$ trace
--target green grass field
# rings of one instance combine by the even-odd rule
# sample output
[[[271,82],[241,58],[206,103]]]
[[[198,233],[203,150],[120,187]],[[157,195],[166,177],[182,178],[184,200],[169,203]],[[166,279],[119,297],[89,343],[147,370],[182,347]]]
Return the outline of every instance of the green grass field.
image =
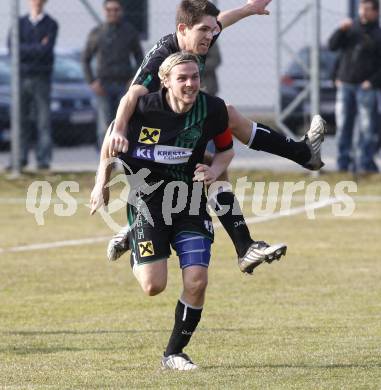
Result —
[[[285,241],[289,247],[287,256],[279,263],[259,267],[253,277],[242,275],[238,269],[233,248],[225,232],[217,229],[210,271],[210,279],[203,318],[187,352],[202,369],[192,373],[161,372],[159,368],[160,359],[173,325],[174,307],[181,290],[181,277],[176,257],[170,260],[168,289],[160,296],[151,298],[144,296],[132,274],[127,256],[110,265],[105,258],[105,242],[38,250],[30,248],[16,251],[20,246],[61,241],[108,236],[113,234],[98,214],[90,218],[85,203],[94,179],[93,175],[52,175],[47,178],[54,190],[61,180],[79,181],[80,192],[72,195],[81,201],[75,214],[70,217],[56,217],[51,206],[45,215],[45,226],[39,226],[25,208],[26,191],[32,181],[40,178],[29,175],[13,182],[1,177],[0,208],[1,223],[0,254],[0,389],[103,389],[166,388],[268,389],[381,389],[381,198],[380,175],[359,181],[355,213],[349,217],[333,217],[331,205],[316,211],[316,220],[309,220],[304,213],[254,224],[249,227],[255,238],[273,242]],[[289,181],[312,180],[302,175],[240,172],[253,180]],[[338,181],[352,178],[338,175],[323,175],[318,180],[326,180],[332,188]],[[292,204],[294,208],[302,206],[302,191]],[[252,217],[250,202],[245,202],[245,216]]]

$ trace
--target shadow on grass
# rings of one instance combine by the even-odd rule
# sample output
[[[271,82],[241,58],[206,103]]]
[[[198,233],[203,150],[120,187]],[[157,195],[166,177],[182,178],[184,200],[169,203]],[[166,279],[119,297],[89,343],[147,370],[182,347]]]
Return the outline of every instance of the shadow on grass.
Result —
[[[0,349],[0,353],[9,353],[17,355],[23,355],[44,354],[50,354],[64,352],[80,352],[85,350],[86,349],[67,347],[11,347],[7,348],[2,348]],[[95,349],[93,350],[97,350],[99,349]]]
[[[105,329],[85,330],[69,330],[45,331],[40,330],[30,331],[12,331],[0,332],[0,335],[7,336],[38,336],[61,335],[91,335],[114,334],[151,334],[172,332],[172,329],[138,329],[110,330]],[[265,330],[267,331],[271,328],[265,327],[253,327],[251,328],[243,327],[241,328],[199,328],[196,332],[211,332],[215,333],[220,332],[229,332],[233,333],[246,332],[253,332],[261,334]],[[297,330],[316,333],[323,331],[321,330],[327,331],[327,329],[319,327],[292,327],[293,330]],[[346,329],[346,327],[330,327],[329,330],[336,329]]]
[[[352,363],[348,364],[342,363],[344,364],[268,364],[236,365],[232,364],[220,365],[212,365],[202,366],[202,370],[227,369],[254,369],[252,368],[261,369],[288,369],[292,368],[297,369],[335,369],[356,368],[354,369],[362,368],[367,369],[374,368],[376,369],[381,368],[381,362],[376,363],[372,363],[366,364],[363,363],[359,364]]]
[[[162,329],[158,330],[152,329],[146,330],[96,330],[84,331],[68,330],[46,331],[18,331],[4,332],[0,332],[0,335],[17,336],[40,336],[61,335],[91,335],[114,334],[133,334],[156,333],[160,333],[169,332],[171,329]]]

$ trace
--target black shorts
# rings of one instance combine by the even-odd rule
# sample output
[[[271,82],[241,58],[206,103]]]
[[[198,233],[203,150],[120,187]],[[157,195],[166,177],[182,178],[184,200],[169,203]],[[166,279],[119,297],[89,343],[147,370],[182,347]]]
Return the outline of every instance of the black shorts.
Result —
[[[183,211],[177,214],[172,214],[172,225],[167,225],[162,213],[162,191],[156,191],[152,194],[148,195],[141,195],[135,205],[127,204],[127,215],[129,224],[132,228],[129,233],[129,239],[131,250],[131,264],[145,264],[168,258],[171,254],[171,245],[174,249],[174,241],[176,236],[182,233],[194,233],[198,235],[203,236],[213,242],[214,236],[212,220],[206,209],[206,205],[202,202],[200,209],[199,215],[189,215],[187,208]],[[152,220],[153,226],[150,222],[146,213],[147,209]]]

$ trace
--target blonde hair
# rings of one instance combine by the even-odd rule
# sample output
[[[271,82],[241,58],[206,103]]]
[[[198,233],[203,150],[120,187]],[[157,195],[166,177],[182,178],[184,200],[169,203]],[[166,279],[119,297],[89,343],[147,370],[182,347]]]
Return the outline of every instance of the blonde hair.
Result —
[[[172,54],[166,58],[159,68],[158,75],[160,79],[162,84],[163,84],[164,79],[168,77],[172,69],[177,65],[185,63],[193,62],[199,67],[200,62],[197,56],[191,53],[182,51]]]

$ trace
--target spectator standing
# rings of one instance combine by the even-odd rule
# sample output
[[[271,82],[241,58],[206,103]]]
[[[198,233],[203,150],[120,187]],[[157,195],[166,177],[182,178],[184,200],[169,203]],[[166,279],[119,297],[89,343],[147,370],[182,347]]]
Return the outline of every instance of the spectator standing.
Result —
[[[381,89],[379,89],[377,94],[378,108],[378,121],[377,126],[378,124],[377,143],[377,152],[380,152],[381,148]]]
[[[359,6],[359,18],[356,22],[349,19],[343,21],[339,29],[334,32],[329,41],[330,50],[340,50],[340,58],[338,66],[336,84],[338,88],[336,102],[337,141],[338,153],[337,163],[339,171],[347,171],[353,166],[361,173],[377,172],[378,168],[374,160],[377,146],[377,88],[381,88],[381,31],[379,25],[379,4],[377,0],[361,0]],[[359,118],[359,127],[360,131],[357,141],[357,148],[358,160],[352,154],[352,143],[354,126],[357,113]]]
[[[202,82],[202,90],[209,94],[213,96],[217,95],[219,89],[219,85],[216,70],[221,63],[222,62],[221,57],[220,50],[217,42],[208,50],[208,55],[203,73]]]
[[[105,16],[105,22],[95,28],[90,32],[82,58],[83,67],[86,79],[97,98],[98,122],[97,137],[98,147],[102,144],[104,136],[108,126],[115,116],[121,97],[125,94],[129,84],[143,58],[143,54],[138,33],[134,27],[129,23],[125,21],[122,4],[119,0],[105,0],[103,5]],[[93,72],[92,63],[94,57],[96,60],[95,72]]]
[[[51,79],[54,61],[54,50],[58,29],[58,23],[43,10],[48,0],[29,0],[29,13],[19,19],[20,37],[20,68],[21,82],[20,86],[21,102],[21,136],[20,140],[21,150],[21,167],[25,167],[28,163],[28,156],[33,134],[30,119],[35,119],[37,132],[36,156],[38,169],[50,169],[52,154],[51,119],[50,110]],[[10,38],[7,43],[10,45]]]

